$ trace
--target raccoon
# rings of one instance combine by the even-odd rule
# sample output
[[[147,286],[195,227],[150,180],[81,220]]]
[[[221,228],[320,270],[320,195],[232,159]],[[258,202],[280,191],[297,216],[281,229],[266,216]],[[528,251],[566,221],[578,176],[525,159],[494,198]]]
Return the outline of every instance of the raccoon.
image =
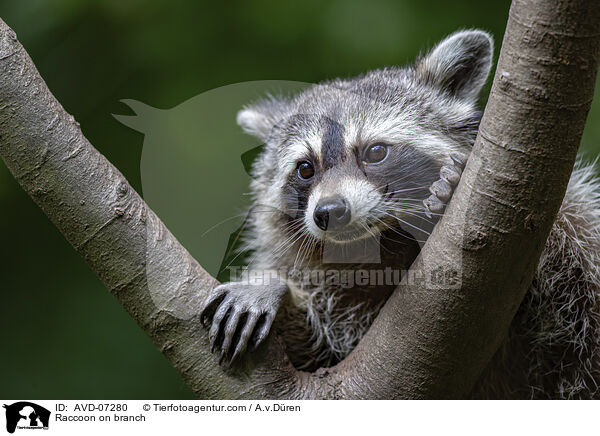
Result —
[[[477,100],[492,67],[493,41],[488,33],[478,30],[466,30],[450,35],[412,65],[375,70],[355,78],[337,79],[317,84],[291,98],[269,97],[239,111],[237,123],[248,133],[261,139],[265,147],[253,165],[252,202],[244,246],[252,253],[249,264],[250,275],[244,280],[225,283],[212,290],[200,314],[214,350],[219,349],[222,362],[229,362],[264,340],[274,323],[284,341],[289,358],[297,368],[309,371],[335,365],[355,347],[419,252],[453,192],[476,137],[481,115]],[[578,163],[572,177],[530,288],[511,325],[508,336],[473,390],[472,398],[599,398],[600,370],[600,188],[592,166]],[[303,271],[324,273],[316,280],[306,280]]]

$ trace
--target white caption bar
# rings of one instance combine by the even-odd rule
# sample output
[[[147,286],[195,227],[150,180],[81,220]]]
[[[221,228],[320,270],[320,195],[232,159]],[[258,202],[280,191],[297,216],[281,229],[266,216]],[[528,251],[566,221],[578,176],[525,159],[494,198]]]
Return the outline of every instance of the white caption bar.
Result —
[[[182,434],[282,435],[372,435],[391,434],[471,435],[542,434],[546,435],[598,434],[596,420],[598,402],[526,402],[493,401],[487,402],[463,401],[177,401],[159,400],[137,401],[96,401],[0,400],[3,405],[0,434],[31,435],[127,435],[136,434],[153,435]]]

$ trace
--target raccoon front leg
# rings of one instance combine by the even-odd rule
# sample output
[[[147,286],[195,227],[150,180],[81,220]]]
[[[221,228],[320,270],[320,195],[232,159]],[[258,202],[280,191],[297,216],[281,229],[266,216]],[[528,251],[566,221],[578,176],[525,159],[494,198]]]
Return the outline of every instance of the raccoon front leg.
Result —
[[[455,155],[450,155],[453,165],[445,165],[440,168],[440,178],[433,183],[429,189],[431,194],[423,203],[425,207],[427,216],[431,218],[433,214],[438,216],[442,214],[446,205],[452,196],[454,189],[459,183],[466,161],[466,157]]]
[[[226,356],[231,356],[229,363],[233,362],[237,357],[245,352],[250,344],[254,350],[266,338],[281,304],[288,291],[287,287],[284,283],[263,284],[259,285],[242,282],[229,282],[216,287],[212,290],[201,311],[201,320],[203,325],[209,329],[209,338],[212,352],[220,348],[220,363],[223,363]]]

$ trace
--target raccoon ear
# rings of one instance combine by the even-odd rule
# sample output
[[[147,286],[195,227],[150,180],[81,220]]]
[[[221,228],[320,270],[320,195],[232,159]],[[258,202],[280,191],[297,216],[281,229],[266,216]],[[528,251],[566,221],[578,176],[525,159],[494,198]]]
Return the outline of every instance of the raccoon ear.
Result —
[[[439,87],[457,97],[472,100],[476,99],[487,79],[492,65],[493,49],[493,39],[488,33],[480,30],[468,30],[456,32],[444,39],[423,58],[417,62],[416,71],[426,82]]]
[[[281,98],[269,97],[247,106],[238,112],[237,117],[237,124],[247,133],[254,136],[263,141],[266,141],[276,123],[284,117],[288,110],[289,102]]]

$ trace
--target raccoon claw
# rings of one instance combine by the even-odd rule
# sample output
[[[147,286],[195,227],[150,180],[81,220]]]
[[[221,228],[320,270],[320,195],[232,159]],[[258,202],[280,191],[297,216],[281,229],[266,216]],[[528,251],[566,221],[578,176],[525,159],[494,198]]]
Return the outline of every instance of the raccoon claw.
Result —
[[[432,195],[423,201],[425,208],[425,213],[429,219],[434,215],[441,215],[443,212],[447,203],[452,196],[454,189],[458,184],[467,158],[457,155],[450,155],[454,165],[445,165],[440,168],[440,179],[434,182],[429,189]]]
[[[453,190],[453,186],[447,181],[443,179],[440,179],[433,183],[429,189],[432,194],[443,203],[447,202],[450,198]]]
[[[454,167],[458,168],[462,171],[464,168],[466,164],[467,157],[463,155],[454,154],[449,156],[454,163]]]
[[[209,329],[209,342],[212,353],[219,349],[219,363],[221,364],[228,358],[229,365],[247,350],[250,344],[253,349],[257,348],[268,335],[276,314],[287,291],[287,287],[279,282],[275,285],[254,285],[243,283],[231,282],[220,285],[213,289],[205,302],[201,311],[200,318],[204,327]]]
[[[441,167],[440,174],[441,180],[444,180],[449,183],[452,187],[456,187],[459,183],[462,172],[462,169],[450,165]]]
[[[445,205],[443,202],[434,195],[432,195],[422,202],[426,208],[425,212],[428,218],[432,218],[432,214],[438,215],[442,213],[444,209]]]

